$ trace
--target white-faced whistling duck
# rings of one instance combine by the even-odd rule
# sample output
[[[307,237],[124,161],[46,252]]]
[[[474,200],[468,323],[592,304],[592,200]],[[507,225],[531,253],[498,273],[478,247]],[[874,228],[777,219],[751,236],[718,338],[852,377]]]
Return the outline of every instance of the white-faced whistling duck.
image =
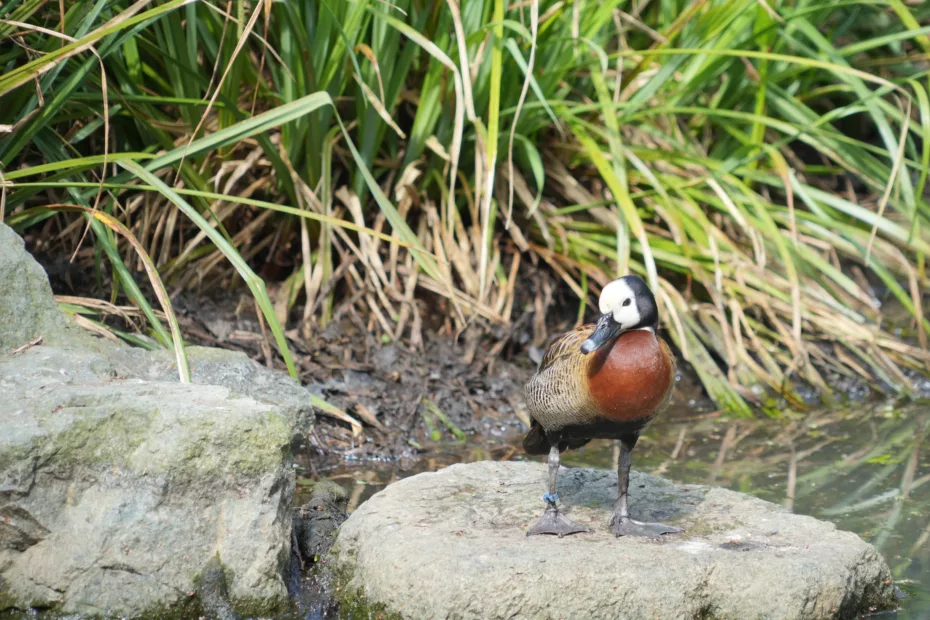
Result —
[[[549,490],[543,497],[547,505],[543,516],[528,533],[566,535],[589,530],[572,522],[558,511],[556,482],[561,451],[579,448],[595,438],[618,439],[620,446],[618,465],[618,498],[609,524],[616,536],[634,536],[654,538],[682,530],[667,525],[634,521],[628,513],[628,493],[631,453],[642,431],[669,403],[676,377],[676,361],[667,344],[657,335],[658,311],[654,296],[644,281],[636,276],[628,275],[609,283],[599,297],[600,316],[594,325],[585,325],[562,335],[549,346],[537,371],[525,386],[524,395],[533,422],[523,444],[527,454],[548,454]]]

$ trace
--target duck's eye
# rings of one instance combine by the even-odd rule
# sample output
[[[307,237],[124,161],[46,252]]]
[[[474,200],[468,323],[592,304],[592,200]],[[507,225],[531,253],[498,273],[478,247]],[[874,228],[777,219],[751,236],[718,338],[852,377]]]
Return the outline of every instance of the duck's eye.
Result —
[[[629,306],[631,302],[631,299],[627,298],[629,299],[625,299],[622,304],[623,307]]]

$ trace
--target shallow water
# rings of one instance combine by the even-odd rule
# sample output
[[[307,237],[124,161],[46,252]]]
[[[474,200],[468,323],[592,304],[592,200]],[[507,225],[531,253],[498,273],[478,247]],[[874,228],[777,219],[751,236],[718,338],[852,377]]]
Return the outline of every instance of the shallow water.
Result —
[[[723,419],[714,414],[671,413],[655,423],[643,436],[633,454],[633,468],[682,482],[713,484],[741,491],[791,508],[794,512],[832,521],[841,529],[853,531],[876,546],[886,559],[904,594],[898,615],[882,615],[913,620],[930,619],[930,439],[930,404],[900,408],[887,405],[853,410],[792,416],[779,420],[738,421]],[[333,478],[350,490],[350,510],[397,478],[444,467],[453,463],[481,460],[544,460],[524,455],[519,447],[522,436],[508,434],[497,439],[473,438],[466,442],[428,445],[425,457],[406,470],[390,464],[357,464],[333,463],[318,470],[319,475]],[[616,461],[615,443],[597,440],[580,450],[563,454],[563,465],[614,468]]]

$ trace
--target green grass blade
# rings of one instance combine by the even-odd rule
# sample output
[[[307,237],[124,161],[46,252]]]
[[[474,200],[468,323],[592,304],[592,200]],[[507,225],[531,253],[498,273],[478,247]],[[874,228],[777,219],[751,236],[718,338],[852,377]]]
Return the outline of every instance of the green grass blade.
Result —
[[[118,164],[149,185],[153,186],[166,198],[176,206],[205,233],[245,280],[273,334],[279,351],[292,378],[299,381],[299,376],[284,335],[282,327],[278,321],[263,280],[256,275],[232,245],[195,209],[176,192],[153,174],[134,161],[123,161]]]

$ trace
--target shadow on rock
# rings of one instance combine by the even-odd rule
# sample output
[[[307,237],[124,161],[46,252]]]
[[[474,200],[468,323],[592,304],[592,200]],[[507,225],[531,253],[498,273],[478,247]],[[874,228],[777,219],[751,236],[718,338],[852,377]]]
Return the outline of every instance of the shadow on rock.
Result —
[[[200,576],[197,585],[197,592],[205,615],[209,618],[217,620],[239,620],[240,616],[234,611],[230,602],[226,576],[218,554],[209,560]]]
[[[707,490],[696,485],[682,488],[674,486],[634,471],[630,478],[630,505],[634,518],[646,521],[656,521],[671,520],[685,522],[691,521],[692,514],[703,500]],[[592,470],[577,468],[566,468],[560,475],[560,497],[566,506],[588,507],[604,515],[602,519],[605,523],[612,512],[617,498],[617,488],[616,473],[609,470]]]

